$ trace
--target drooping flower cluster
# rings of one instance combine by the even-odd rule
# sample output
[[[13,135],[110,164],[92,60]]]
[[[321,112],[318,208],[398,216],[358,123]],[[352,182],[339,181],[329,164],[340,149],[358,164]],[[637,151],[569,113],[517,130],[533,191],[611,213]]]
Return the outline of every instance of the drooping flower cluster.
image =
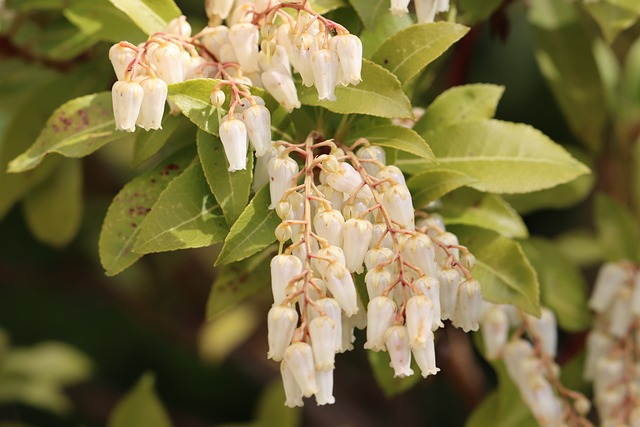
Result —
[[[398,167],[385,165],[385,151],[361,139],[352,147],[340,148],[332,141],[315,142],[311,136],[304,144],[277,143],[266,166],[269,178],[272,206],[283,221],[276,231],[276,237],[281,243],[280,253],[270,263],[274,303],[268,315],[269,358],[280,361],[287,406],[301,406],[303,397],[314,395],[319,405],[335,402],[332,391],[335,354],[353,349],[354,328],[367,328],[366,349],[389,352],[391,366],[398,378],[412,375],[411,360],[413,355],[424,377],[437,373],[434,346],[434,331],[443,325],[442,319],[451,319],[453,324],[467,331],[477,329],[482,298],[479,284],[468,272],[476,261],[465,247],[458,245],[457,236],[445,231],[441,220],[435,215],[415,225],[412,201],[403,176]],[[352,274],[363,274],[366,287],[359,298]],[[304,159],[302,171],[291,155],[298,152]],[[314,154],[319,149],[330,150],[329,154]],[[366,313],[362,302],[368,298]]]
[[[522,399],[542,427],[577,426],[592,426],[584,417],[589,411],[590,403],[584,396],[563,386],[559,380],[559,367],[554,361],[557,349],[557,322],[554,314],[549,308],[542,308],[539,318],[523,312],[511,305],[500,305],[484,303],[480,322],[486,358],[490,360],[503,359],[508,374],[520,392]],[[526,332],[530,340],[521,337]],[[513,329],[517,329],[511,337],[509,332]]]
[[[303,85],[316,87],[319,99],[335,100],[335,85],[356,85],[361,81],[362,47],[360,40],[340,25],[317,14],[306,1],[281,2],[276,0],[258,0],[254,2],[226,0],[208,0],[205,6],[211,24],[192,37],[190,25],[183,16],[170,22],[164,32],[152,34],[146,42],[138,46],[123,41],[112,47],[109,55],[118,79],[112,90],[116,129],[134,132],[137,125],[147,130],[160,128],[167,94],[167,85],[198,78],[211,78],[221,80],[211,94],[212,105],[221,111],[225,103],[224,86],[228,87],[231,94],[226,114],[220,114],[220,134],[232,170],[244,169],[247,163],[240,158],[246,154],[247,138],[254,147],[258,156],[264,155],[269,144],[265,129],[270,129],[269,114],[263,103],[251,94],[250,86],[264,87],[288,112],[301,106],[292,75],[292,68],[301,75]],[[172,112],[179,113],[178,107],[170,103]],[[295,17],[288,13],[286,9],[293,10]]]
[[[414,0],[414,6],[417,17],[419,23],[424,23],[433,22],[437,13],[441,12],[445,12],[449,10],[449,0]],[[400,15],[408,13],[408,7],[411,0],[391,0],[391,5],[390,10],[392,14]]]
[[[595,400],[602,426],[640,426],[640,275],[637,266],[627,262],[605,263],[599,271],[589,305],[597,314],[594,327],[587,339],[587,357],[584,373],[585,380],[593,381]]]

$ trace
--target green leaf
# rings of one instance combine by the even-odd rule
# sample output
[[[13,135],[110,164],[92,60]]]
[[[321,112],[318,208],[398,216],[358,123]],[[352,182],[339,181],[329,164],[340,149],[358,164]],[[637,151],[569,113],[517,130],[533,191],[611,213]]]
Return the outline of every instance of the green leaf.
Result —
[[[279,379],[269,384],[263,392],[258,403],[256,418],[257,425],[265,427],[277,425],[279,427],[297,427],[302,425],[302,410],[299,408],[287,408],[283,403],[285,399],[284,389]]]
[[[345,0],[310,0],[309,3],[311,6],[317,13],[324,14],[330,11],[346,6]]]
[[[208,187],[201,167],[199,162],[194,162],[181,174],[171,181],[163,192],[159,195],[158,199],[149,213],[140,225],[140,230],[133,251],[139,254],[143,254],[189,248],[204,247],[223,241],[229,230],[223,217],[213,212],[217,207]]]
[[[555,241],[556,245],[563,253],[572,262],[581,267],[589,267],[601,263],[604,259],[603,249],[591,230],[584,228],[577,228],[565,232],[556,237]]]
[[[389,70],[396,75],[402,84],[406,84],[422,70],[441,55],[453,44],[465,35],[470,29],[462,25],[448,22],[429,23],[413,25],[395,34],[385,41],[373,55],[373,61]]]
[[[603,253],[607,261],[617,261],[626,259],[636,263],[640,258],[640,234],[638,226],[631,213],[627,208],[608,196],[603,194],[598,194],[595,201],[595,218],[598,240],[602,248]]]
[[[270,248],[241,261],[225,265],[221,267],[211,289],[207,304],[207,318],[210,319],[226,309],[233,307],[261,290],[270,288],[268,279],[264,280],[270,277],[270,258],[275,255],[276,249]]]
[[[411,193],[414,206],[418,209],[456,189],[469,184],[475,180],[465,174],[454,170],[440,169],[428,169],[423,172],[413,176],[407,181],[407,185]]]
[[[493,120],[463,122],[430,134],[429,144],[436,156],[441,167],[462,172],[476,180],[468,185],[481,191],[499,193],[524,193],[547,188],[570,181],[588,172],[588,168],[573,158],[565,149],[531,126]],[[426,165],[403,164],[399,161],[399,167],[410,173],[420,171]]]
[[[112,110],[111,92],[101,92],[74,99],[62,105],[51,116],[37,139],[29,149],[9,163],[8,170],[13,173],[26,171],[35,168],[45,156],[54,153],[73,158],[82,157],[92,153],[109,142],[125,137],[126,133],[116,131]]]
[[[193,149],[185,149],[161,163],[157,166],[133,179],[114,198],[106,214],[100,235],[99,244],[99,251],[101,262],[108,276],[116,275],[131,265],[143,255],[132,251],[140,231],[140,225],[151,210],[159,196],[172,180],[185,169],[194,158]]]
[[[587,286],[579,268],[568,258],[551,241],[541,238],[532,238],[526,241],[520,242],[524,251],[537,273],[541,288],[540,292],[542,305],[551,309],[556,315],[560,326],[565,330],[572,332],[587,330],[591,325],[591,313],[587,306]]]
[[[637,0],[608,0],[608,2],[612,4],[628,10],[636,12],[638,14],[640,14],[640,3],[637,2]]]
[[[395,149],[407,152],[417,156],[421,158],[425,161],[435,163],[435,157],[429,146],[424,139],[411,129],[405,127],[394,125],[380,125],[358,130],[358,131],[349,134],[347,142],[349,145],[359,138],[366,138],[371,144]]]
[[[477,264],[471,273],[479,282],[482,288],[483,298],[491,302],[502,304],[511,304],[536,316],[540,316],[539,284],[534,270],[518,242],[489,230],[467,226],[452,226],[448,228],[459,237],[461,244],[466,245],[476,258]]]
[[[467,21],[473,24],[488,19],[498,8],[502,4],[502,0],[486,0],[482,1],[472,0],[459,0],[458,5]]]
[[[227,222],[230,226],[235,222],[247,206],[252,182],[253,153],[249,152],[246,170],[232,172],[228,172],[229,165],[220,139],[199,129],[197,136],[198,153],[208,184],[218,203],[222,209]]]
[[[137,167],[150,158],[163,148],[168,141],[174,134],[180,126],[182,122],[181,118],[167,113],[163,118],[162,123],[162,128],[157,130],[152,130],[143,132],[141,131],[137,133],[133,149],[133,156],[132,163],[133,167]]]
[[[164,30],[168,22],[181,15],[181,12],[173,0],[110,0],[117,8],[121,10],[127,15],[146,33],[150,35]]]
[[[222,265],[227,264],[244,259],[254,254],[268,246],[276,240],[275,235],[275,229],[279,225],[280,221],[274,210],[269,210],[270,198],[269,187],[265,186],[257,193],[231,228],[220,254],[217,259],[215,265]]]
[[[138,382],[118,403],[109,418],[107,427],[144,427],[148,426],[161,427],[172,427],[171,420],[154,390],[155,377],[147,372]]]
[[[608,115],[605,93],[592,48],[592,37],[581,21],[573,3],[553,0],[537,0],[531,4],[528,19],[533,29],[536,45],[536,58],[541,71],[548,83],[573,133],[592,151],[598,152],[603,144],[603,135]]]
[[[23,204],[25,216],[30,230],[36,238],[42,242],[55,247],[61,247],[67,245],[76,235],[80,227],[82,219],[82,166],[79,160],[69,160],[65,159],[48,180],[42,183],[27,195]]]
[[[355,10],[366,28],[373,28],[380,17],[390,14],[389,9],[390,5],[388,0],[349,0],[349,2]]]
[[[409,14],[401,15],[396,15],[389,13],[385,13],[377,19],[375,26],[365,28],[360,37],[363,47],[363,58],[370,59],[380,46],[390,37],[399,31],[408,27],[413,24],[413,20]],[[364,0],[368,2],[369,0]]]
[[[174,102],[189,119],[201,129],[213,135],[217,135],[219,130],[218,113],[209,100],[211,92],[219,81],[210,79],[194,79],[168,86],[168,99]],[[221,117],[225,115],[226,111],[221,108],[220,115]]]
[[[601,1],[594,3],[588,2],[583,5],[597,23],[601,30],[607,43],[611,44],[621,32],[631,27],[638,19],[638,13],[615,5],[607,1]]]
[[[504,87],[490,84],[468,84],[470,85],[457,86],[447,90],[441,94],[429,105],[424,114],[415,124],[413,130],[427,138],[428,132],[440,130],[448,126],[465,121],[493,118],[499,101],[504,91]]]
[[[81,30],[85,34],[91,35],[100,40],[116,43],[122,40],[126,40],[135,44],[145,41],[147,37],[129,18],[129,17],[116,7],[108,0],[93,0],[89,2],[85,0],[72,0],[70,6],[63,11],[64,16]]]
[[[394,370],[389,365],[390,359],[387,352],[379,352],[367,351],[367,356],[375,378],[378,385],[387,398],[392,397],[405,391],[416,385],[420,380],[420,375],[416,374],[403,378],[394,377]],[[414,372],[416,372],[415,366],[413,366]]]
[[[413,114],[410,101],[404,93],[397,78],[387,70],[368,60],[363,60],[362,75],[362,81],[357,85],[337,86],[335,91],[336,101],[319,100],[315,87],[308,88],[298,84],[299,98],[302,104],[323,107],[333,112],[344,114],[351,114],[356,113],[389,118],[412,118]]]
[[[507,237],[520,238],[525,238],[529,235],[527,229],[522,219],[509,204],[497,195],[484,193],[465,188],[450,193],[442,198],[442,206],[438,211],[444,218],[446,225],[469,225],[492,230]]]

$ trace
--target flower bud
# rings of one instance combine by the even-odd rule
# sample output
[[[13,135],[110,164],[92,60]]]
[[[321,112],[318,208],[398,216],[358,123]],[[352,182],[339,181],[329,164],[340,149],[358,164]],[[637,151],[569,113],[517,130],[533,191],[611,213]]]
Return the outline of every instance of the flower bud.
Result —
[[[328,246],[321,249],[316,252],[317,257],[312,258],[312,268],[318,273],[322,276],[324,276],[328,267],[332,262],[336,262],[343,266],[346,265],[344,253],[341,247],[335,246]]]
[[[373,227],[371,223],[365,220],[359,219],[348,219],[344,224],[344,241],[343,248],[346,262],[346,266],[349,271],[360,273],[363,271],[363,262],[371,239],[373,234]]]
[[[387,231],[387,227],[385,223],[375,223],[373,226],[373,235],[370,246],[372,248],[378,245],[382,247],[392,249],[393,247],[393,240],[390,232]]]
[[[382,147],[372,145],[368,145],[361,148],[357,150],[356,155],[359,159],[364,160],[376,160],[384,165],[386,162],[386,153]],[[380,172],[381,168],[379,165],[373,162],[366,162],[362,162],[363,167],[368,174],[372,176],[376,176]]]
[[[154,68],[158,76],[168,84],[178,83],[184,81],[184,71],[182,57],[183,49],[177,45],[169,42],[164,44],[155,43],[151,43],[147,51],[147,58],[149,62]]]
[[[261,73],[261,79],[265,89],[290,113],[295,108],[300,108],[301,104],[299,100],[295,86],[291,76],[272,70]]]
[[[282,303],[287,296],[287,288],[289,287],[291,280],[302,273],[302,264],[298,258],[292,255],[281,254],[276,256],[272,259],[270,264],[271,268],[271,277],[272,289],[274,300],[274,304],[278,305]]]
[[[259,32],[258,27],[250,23],[239,23],[231,26],[228,35],[229,41],[238,59],[238,62],[245,72],[252,72],[259,71],[258,60],[258,46]]]
[[[187,21],[185,16],[183,15],[173,19],[167,24],[165,28],[165,32],[175,35],[185,39],[190,38],[192,29],[190,25]]]
[[[223,25],[219,25],[214,27],[208,27],[203,31],[203,35],[201,41],[205,48],[210,52],[215,55],[218,60],[222,62],[228,62],[223,60],[221,54],[223,46],[227,46],[232,52],[233,50],[229,44],[229,40],[228,36],[229,32],[229,28]],[[235,53],[233,53],[234,57]]]
[[[125,72],[132,61],[136,58],[137,54],[135,50],[127,46],[124,46],[118,43],[112,46],[109,51],[109,58],[111,62],[118,80],[125,80]]]
[[[393,325],[396,312],[396,304],[391,298],[384,296],[378,296],[370,300],[367,311],[367,340],[364,346],[365,349],[369,349],[376,352],[385,350],[385,345],[386,331]]]
[[[385,344],[391,360],[390,364],[394,371],[394,378],[397,377],[403,378],[404,377],[413,375],[413,371],[410,366],[411,364],[411,351],[409,345],[409,339],[408,337],[407,328],[403,326],[392,326],[387,331],[385,335]]]
[[[140,113],[144,95],[144,91],[141,85],[135,82],[129,81],[117,81],[112,88],[112,95],[113,111],[115,122],[116,130],[124,130],[130,132],[134,132],[137,119]]]
[[[425,234],[418,232],[414,233],[403,241],[401,245],[402,253],[410,263],[417,267],[422,271],[424,275],[428,275],[433,277],[437,277],[438,269],[435,260],[435,253],[431,239]]]
[[[359,190],[363,183],[363,181],[358,172],[349,164],[345,162],[339,163],[335,172],[331,171],[328,171],[327,180],[327,184],[333,188],[351,197],[355,192]],[[327,160],[323,165],[326,163],[329,165]]]
[[[317,186],[317,188],[322,195],[317,195],[330,202],[332,208],[338,211],[342,211],[344,194],[341,192],[327,185],[322,184]],[[321,170],[321,174],[323,173]]]
[[[284,362],[291,371],[296,382],[305,397],[309,397],[318,391],[314,366],[313,352],[309,344],[302,342],[297,342],[290,345],[285,351]]]
[[[262,71],[275,71],[291,77],[291,67],[289,57],[286,50],[283,46],[277,45],[269,55],[265,50],[261,50],[259,54],[259,64]]]
[[[385,190],[382,196],[382,203],[392,220],[404,228],[411,230],[415,230],[414,217],[414,208],[413,208],[411,195],[406,187],[400,184],[395,184]]]
[[[350,317],[357,313],[358,309],[356,289],[351,275],[345,266],[339,263],[334,261],[327,268],[324,277],[327,287],[335,299],[337,300],[347,316]]]
[[[269,310],[268,317],[268,342],[269,348],[267,357],[276,361],[283,360],[285,350],[291,343],[298,320],[298,314],[294,308],[279,305],[275,305]]]
[[[291,188],[296,184],[292,181],[298,172],[298,166],[296,162],[288,156],[283,156],[281,155],[270,160],[268,164],[268,172],[270,180],[270,189],[271,203],[268,209],[274,209],[275,205],[281,200],[284,194],[289,189]]]
[[[365,281],[369,298],[372,299],[383,294],[384,290],[388,288],[391,284],[393,279],[391,272],[388,268],[376,267],[376,268],[369,270],[365,276]]]
[[[219,135],[224,147],[225,154],[229,164],[228,171],[233,172],[239,170],[245,170],[247,161],[247,130],[245,124],[240,120],[233,118],[223,119],[219,129]]]
[[[341,212],[332,208],[331,210],[321,211],[316,214],[313,221],[315,232],[321,237],[327,240],[330,245],[341,247],[343,244],[343,229],[345,221]]]
[[[385,267],[390,265],[394,259],[394,252],[389,248],[381,247],[369,249],[366,254],[364,262],[366,267],[369,271],[379,266]]]

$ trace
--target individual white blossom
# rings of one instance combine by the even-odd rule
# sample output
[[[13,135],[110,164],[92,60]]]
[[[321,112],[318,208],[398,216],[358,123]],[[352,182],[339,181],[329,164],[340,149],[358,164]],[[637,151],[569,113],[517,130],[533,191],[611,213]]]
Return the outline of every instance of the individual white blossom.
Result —
[[[139,116],[144,96],[144,90],[140,84],[132,81],[117,81],[112,88],[112,103],[116,129],[131,132],[135,131],[136,122]]]

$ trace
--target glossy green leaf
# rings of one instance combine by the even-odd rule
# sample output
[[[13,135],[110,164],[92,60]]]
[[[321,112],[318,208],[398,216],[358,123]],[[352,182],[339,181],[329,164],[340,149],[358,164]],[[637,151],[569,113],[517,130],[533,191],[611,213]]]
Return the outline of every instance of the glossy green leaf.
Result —
[[[448,48],[465,35],[469,29],[463,25],[447,22],[430,23],[413,25],[395,34],[385,41],[373,55],[373,61],[389,70],[397,76],[401,83],[405,84],[418,74],[419,72],[445,52]]]
[[[213,135],[217,135],[219,127],[218,118],[218,113],[215,107],[212,106],[210,100],[210,94],[219,80],[203,79],[195,79],[175,84],[169,85],[168,90],[168,96],[169,100],[173,101],[188,118],[201,129]],[[220,114],[221,117],[226,114],[226,110],[221,109]]]
[[[276,425],[279,427],[297,427],[302,425],[302,412],[301,408],[289,408],[283,405],[285,398],[284,389],[279,379],[277,379],[267,386],[263,392],[258,403],[258,407],[256,413],[256,427],[260,426],[265,427]]]
[[[298,84],[299,99],[303,105],[321,106],[333,112],[344,114],[356,113],[389,118],[412,118],[413,114],[410,102],[404,93],[397,78],[387,70],[368,60],[363,60],[362,75],[362,81],[357,85],[337,86],[335,92],[337,101],[318,100],[316,87],[307,88]]]
[[[225,361],[231,354],[249,339],[264,322],[263,316],[257,311],[250,300],[246,303],[232,305],[229,309],[210,319],[204,324],[200,330],[198,343],[199,357],[203,361],[211,364],[218,365]]]
[[[366,28],[372,28],[378,19],[383,16],[389,14],[389,9],[390,5],[388,0],[349,0],[349,2],[360,18]]]
[[[371,144],[395,149],[407,152],[417,156],[425,161],[435,163],[435,157],[429,146],[424,139],[411,129],[405,127],[394,125],[380,125],[358,130],[358,131],[349,134],[347,144],[350,144],[359,138],[366,138]]]
[[[388,398],[399,394],[415,386],[420,380],[419,370],[413,365],[414,372],[419,372],[404,378],[394,377],[394,370],[390,366],[390,359],[387,352],[379,352],[367,351],[367,356],[375,379],[379,387]]]
[[[250,150],[248,154],[247,169],[242,171],[228,172],[229,165],[220,139],[199,129],[197,136],[198,153],[203,170],[212,193],[220,206],[229,225],[235,222],[247,206],[252,182],[253,154]]]
[[[256,194],[237,220],[233,225],[226,239],[220,254],[217,259],[215,265],[222,265],[242,260],[254,254],[268,246],[276,240],[274,232],[280,221],[274,210],[269,210],[270,198],[269,187],[265,186]]]
[[[440,131],[431,133],[428,142],[436,156],[441,167],[458,171],[466,174],[475,180],[470,186],[481,191],[500,193],[524,193],[552,187],[572,180],[579,176],[589,172],[588,168],[576,160],[564,149],[539,131],[527,125],[493,120],[463,122],[450,126]],[[399,166],[411,174],[418,165],[404,165],[399,162]]]
[[[608,0],[608,2],[619,7],[632,11],[637,12],[635,13],[640,14],[640,3],[635,0]]]
[[[482,1],[472,0],[459,0],[458,5],[462,13],[468,22],[475,23],[486,20],[501,6],[503,0],[486,0]]]
[[[153,375],[146,373],[138,382],[117,404],[110,416],[107,427],[145,427],[149,426],[160,427],[171,427],[172,423],[167,413],[155,392],[154,387],[155,379]]]
[[[270,272],[270,258],[276,254],[275,248],[271,248],[263,251],[241,261],[225,265],[221,267],[211,289],[207,304],[207,318],[211,318],[228,308],[233,307],[240,302],[262,290],[270,288],[269,282]]]
[[[317,12],[321,14],[324,14],[330,11],[346,6],[347,4],[345,0],[310,0],[309,2],[312,8]]]
[[[28,194],[24,201],[23,207],[28,226],[33,235],[42,242],[55,247],[61,247],[67,245],[76,235],[81,225],[83,208],[82,203],[82,166],[80,161],[65,159],[52,175]]]
[[[457,224],[475,226],[492,230],[507,237],[520,238],[525,238],[529,235],[527,229],[522,219],[509,204],[500,197],[494,194],[482,193],[472,189],[464,188],[450,193],[442,198],[442,206],[438,211],[444,218],[445,224],[450,225]]]
[[[533,29],[536,45],[536,57],[538,64],[574,134],[588,147],[594,152],[598,152],[603,142],[603,132],[607,122],[606,99],[603,85],[593,53],[590,33],[583,25],[573,3],[553,0],[535,0],[531,5],[528,19]]]
[[[415,124],[413,128],[416,132],[428,139],[427,133],[439,130],[451,125],[465,121],[493,118],[499,101],[504,91],[504,86],[485,84],[470,84],[451,88],[441,94],[428,106],[424,114]]]
[[[489,230],[467,226],[450,226],[450,230],[458,236],[461,243],[466,246],[476,258],[477,264],[471,273],[479,282],[482,288],[483,298],[491,302],[502,304],[512,304],[525,311],[537,316],[540,314],[539,285],[535,271],[527,258],[518,242]]]
[[[366,27],[360,35],[363,47],[363,58],[371,59],[373,55],[382,44],[391,36],[413,24],[413,21],[410,14],[400,15],[396,15],[389,13],[385,13],[378,18],[374,26]],[[364,0],[368,2],[371,0]]]
[[[150,35],[164,30],[168,22],[181,15],[181,12],[173,0],[110,0],[117,8],[121,10],[127,15],[146,33]]]
[[[162,128],[157,130],[143,131],[138,132],[134,143],[132,164],[135,168],[150,158],[163,148],[170,138],[176,133],[182,122],[181,118],[167,113],[163,118],[162,123]]]
[[[185,169],[193,160],[194,154],[192,149],[186,149],[167,159],[157,166],[133,179],[114,198],[106,214],[100,235],[99,244],[100,260],[108,276],[116,275],[137,261],[143,255],[133,252],[133,248],[141,230],[140,225],[152,209],[158,198],[171,181]]]
[[[585,228],[575,228],[558,235],[555,239],[555,244],[563,253],[572,262],[581,267],[587,267],[602,263],[604,259],[603,249],[594,234],[593,231]]]
[[[540,292],[542,305],[551,309],[555,313],[561,328],[571,332],[586,330],[591,326],[591,313],[587,306],[587,286],[579,268],[556,247],[551,241],[541,238],[532,238],[521,243],[522,248],[536,271],[541,288]]]
[[[128,136],[125,132],[115,131],[115,121],[113,117],[111,98],[111,92],[101,92],[74,99],[62,105],[52,114],[38,138],[29,149],[9,163],[8,168],[9,172],[22,172],[32,169],[38,165],[44,157],[52,153],[57,153],[67,157],[82,157],[92,153],[107,143]]]
[[[142,254],[208,246],[223,241],[229,230],[223,217],[215,213],[217,206],[213,197],[210,192],[199,162],[193,162],[185,171],[170,182],[166,188],[159,196],[152,209],[139,226],[140,230],[133,249],[137,254]]]
[[[584,4],[585,8],[597,23],[601,30],[606,41],[611,44],[621,32],[629,28],[638,20],[639,12],[635,12],[615,5],[607,0],[596,2],[588,2]]]
[[[135,44],[146,40],[146,35],[133,23],[129,17],[116,7],[108,0],[93,0],[89,2],[85,0],[72,0],[70,6],[63,11],[64,16],[81,30],[84,34],[93,36],[100,40],[116,43],[122,40],[126,40]]]
[[[607,261],[617,261],[626,259],[636,263],[640,258],[640,232],[637,224],[628,208],[622,205],[608,196],[603,194],[598,194],[595,201],[595,219],[598,236],[598,240],[601,244],[604,256]]]
[[[475,180],[465,174],[454,170],[440,169],[436,168],[434,169],[428,169],[423,172],[413,176],[407,181],[407,185],[411,193],[414,206],[418,209],[456,189],[469,184]]]

